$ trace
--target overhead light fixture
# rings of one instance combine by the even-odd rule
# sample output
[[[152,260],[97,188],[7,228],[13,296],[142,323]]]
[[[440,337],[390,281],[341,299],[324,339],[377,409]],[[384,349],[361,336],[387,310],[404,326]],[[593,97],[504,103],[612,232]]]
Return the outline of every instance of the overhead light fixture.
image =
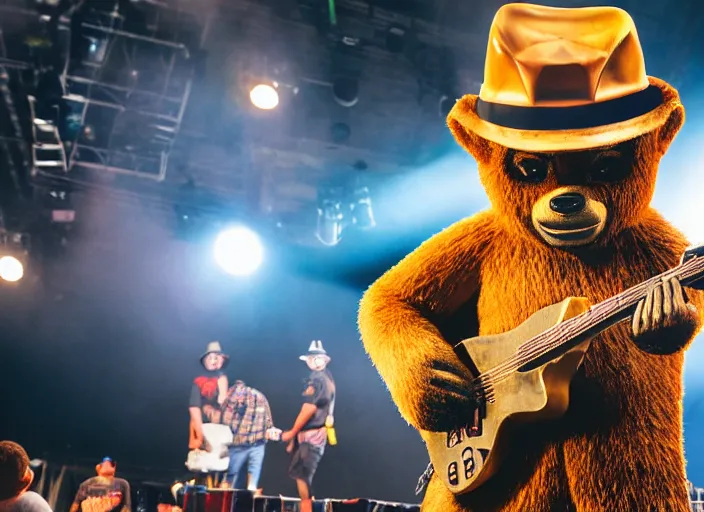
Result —
[[[356,189],[353,194],[351,206],[352,212],[352,219],[355,226],[361,229],[365,230],[374,228],[377,225],[374,217],[369,189],[365,186]]]
[[[258,235],[251,230],[243,226],[235,226],[227,229],[220,233],[216,240],[214,249],[215,259],[221,268],[230,275],[239,276],[245,276],[254,273],[262,263],[264,255],[264,248]]]
[[[327,246],[336,246],[341,240],[344,227],[344,214],[341,201],[333,199],[324,199],[319,202],[318,211],[316,236],[320,242]]]
[[[266,84],[259,84],[250,89],[250,100],[254,106],[262,110],[271,110],[277,107],[279,103],[279,94],[274,86]]]
[[[386,46],[388,51],[392,53],[399,54],[404,51],[406,43],[406,29],[398,25],[393,25],[388,28],[386,35]]]
[[[108,42],[107,37],[98,37],[84,36],[87,41],[87,61],[94,65],[103,63],[107,54]]]
[[[342,106],[349,108],[357,104],[359,100],[359,84],[358,80],[351,78],[337,78],[332,85],[333,95],[336,102]]]
[[[0,257],[0,279],[9,282],[16,282],[22,279],[24,275],[24,266],[18,259],[13,256],[8,255]]]
[[[76,212],[72,205],[71,194],[67,187],[56,186],[47,190],[44,199],[44,205],[51,213],[51,222],[56,223],[71,223],[75,221],[76,216]]]
[[[25,276],[25,264],[27,259],[29,242],[28,236],[21,233],[0,230],[0,280],[10,283],[14,283],[19,281]]]

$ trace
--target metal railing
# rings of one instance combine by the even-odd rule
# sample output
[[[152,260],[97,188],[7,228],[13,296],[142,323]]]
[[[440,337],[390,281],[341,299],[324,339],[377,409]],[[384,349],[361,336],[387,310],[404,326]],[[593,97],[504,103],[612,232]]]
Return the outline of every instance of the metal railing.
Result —
[[[689,490],[690,492],[691,504],[691,508],[692,512],[704,512],[704,488],[699,488],[692,485]]]

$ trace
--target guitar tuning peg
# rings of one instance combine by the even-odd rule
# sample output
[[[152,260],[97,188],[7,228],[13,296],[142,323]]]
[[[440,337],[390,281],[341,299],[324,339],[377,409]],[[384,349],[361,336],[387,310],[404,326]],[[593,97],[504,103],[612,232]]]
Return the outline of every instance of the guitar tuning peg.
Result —
[[[682,257],[682,264],[694,258],[704,257],[704,244],[700,244],[695,246],[691,246],[686,249]]]

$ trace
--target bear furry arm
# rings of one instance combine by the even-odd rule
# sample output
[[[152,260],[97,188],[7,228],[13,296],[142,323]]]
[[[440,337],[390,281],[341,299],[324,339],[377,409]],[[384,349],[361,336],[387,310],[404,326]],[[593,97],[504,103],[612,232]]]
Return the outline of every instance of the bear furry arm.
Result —
[[[381,277],[366,291],[360,303],[358,322],[359,330],[366,351],[388,388],[403,418],[417,429],[435,430],[428,424],[433,413],[428,409],[440,403],[442,409],[457,405],[450,392],[443,396],[443,390],[429,384],[441,373],[468,387],[472,376],[456,355],[451,345],[444,339],[436,325],[438,321],[453,314],[478,291],[480,270],[483,255],[497,232],[491,211],[486,211],[458,222],[429,239]]]

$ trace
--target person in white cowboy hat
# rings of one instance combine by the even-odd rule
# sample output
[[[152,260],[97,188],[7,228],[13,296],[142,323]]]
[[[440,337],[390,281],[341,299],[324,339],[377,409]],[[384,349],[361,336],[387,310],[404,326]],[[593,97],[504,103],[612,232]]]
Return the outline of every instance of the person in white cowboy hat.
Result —
[[[193,381],[189,403],[190,423],[189,450],[195,450],[200,449],[203,443],[202,424],[209,421],[204,412],[204,408],[209,405],[218,410],[226,398],[229,386],[228,379],[224,371],[229,361],[229,356],[224,353],[218,341],[213,341],[207,344],[205,352],[200,356],[200,361],[205,371],[196,376]]]
[[[328,441],[328,428],[332,428],[336,391],[334,379],[327,367],[331,359],[323,347],[322,340],[313,340],[310,345],[307,353],[300,356],[301,361],[305,361],[311,373],[305,384],[303,395],[303,404],[292,428],[281,435],[281,441],[288,443],[287,450],[292,456],[288,472],[290,477],[295,479],[301,501],[301,512],[312,512],[312,481]]]

